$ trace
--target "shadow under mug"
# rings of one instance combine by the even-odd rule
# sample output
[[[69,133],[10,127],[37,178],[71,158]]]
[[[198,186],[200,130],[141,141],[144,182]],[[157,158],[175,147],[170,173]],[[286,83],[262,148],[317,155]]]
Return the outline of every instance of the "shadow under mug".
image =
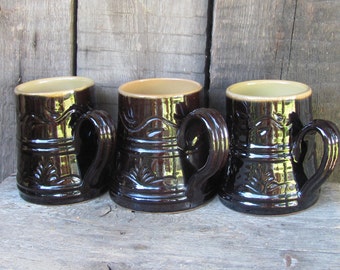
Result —
[[[230,154],[227,167],[227,178],[219,192],[220,199],[228,207],[238,211],[256,214],[282,214],[298,211],[309,207],[315,203],[319,196],[321,186],[334,169],[339,153],[339,132],[337,128],[331,121],[312,119],[312,91],[310,87],[299,82],[276,80],[258,80],[237,83],[229,87],[226,91],[226,118],[230,139]],[[323,152],[321,160],[317,165],[315,137],[316,132],[321,136],[323,143]]]
[[[165,212],[185,210],[198,206],[209,200],[216,195],[218,186],[213,178],[226,164],[228,150],[227,145],[227,131],[224,119],[220,113],[212,109],[200,108],[200,93],[202,88],[200,84],[189,80],[170,78],[155,78],[129,82],[119,87],[119,101],[117,135],[117,157],[116,176],[110,188],[110,194],[113,200],[120,205],[136,210],[155,212]]]
[[[92,94],[94,84],[93,80],[83,77],[69,76],[71,77],[58,77],[48,78],[31,81],[18,85],[15,89],[17,112],[17,138],[18,152],[17,185],[22,198],[33,203],[46,204],[62,204],[78,202],[96,197],[106,191],[111,173],[114,154],[115,133],[113,123],[110,117],[106,112],[99,110],[93,110],[93,103]]]

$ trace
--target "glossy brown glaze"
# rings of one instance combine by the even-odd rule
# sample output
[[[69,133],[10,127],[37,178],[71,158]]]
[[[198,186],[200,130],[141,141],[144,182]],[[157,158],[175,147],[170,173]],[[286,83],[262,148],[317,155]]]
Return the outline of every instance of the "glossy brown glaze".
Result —
[[[222,202],[227,206],[238,211],[256,214],[280,214],[298,211],[313,205],[318,199],[321,186],[333,170],[338,156],[339,146],[339,132],[333,123],[323,120],[313,120],[311,112],[311,96],[300,99],[289,99],[273,101],[262,101],[240,100],[227,97],[226,101],[227,113],[227,124],[230,136],[230,155],[227,168],[227,179],[223,184],[219,194]],[[320,165],[316,165],[315,131],[323,137],[324,151]]]
[[[106,191],[112,168],[114,144],[115,135],[112,122],[108,114],[102,111],[92,110],[93,105],[91,101],[92,88],[86,86],[83,90],[55,95],[50,95],[47,88],[46,93],[32,94],[22,93],[16,94],[17,106],[17,129],[18,161],[17,184],[21,196],[28,201],[43,204],[63,204],[83,201],[97,196]],[[111,164],[106,165],[109,159]]]
[[[223,118],[217,111],[210,109],[200,109],[199,92],[190,94],[170,96],[158,98],[136,97],[119,94],[119,115],[117,131],[117,167],[116,178],[111,187],[110,193],[114,201],[121,205],[135,210],[164,212],[184,210],[198,206],[211,199],[217,192],[216,182],[211,178],[225,165],[227,154],[227,130]]]

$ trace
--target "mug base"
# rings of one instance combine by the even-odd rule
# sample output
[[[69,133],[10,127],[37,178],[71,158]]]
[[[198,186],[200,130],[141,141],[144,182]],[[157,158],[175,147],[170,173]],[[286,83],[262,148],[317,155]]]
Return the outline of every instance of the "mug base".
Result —
[[[120,195],[110,190],[109,193],[112,200],[119,205],[123,207],[137,211],[148,212],[174,212],[185,211],[193,209],[203,205],[207,203],[215,197],[215,193],[210,195],[201,200],[197,200],[193,202],[188,200],[188,198],[186,197],[166,199],[164,198],[160,199],[150,198],[140,198],[128,196]]]
[[[82,202],[88,200],[93,199],[102,195],[107,191],[107,186],[100,189],[83,190],[79,189],[75,189],[66,191],[60,191],[62,190],[56,191],[42,192],[38,190],[36,191],[30,189],[24,188],[18,185],[19,193],[21,198],[28,202],[36,204],[45,205],[62,205]]]
[[[314,196],[308,196],[308,198],[299,198],[292,200],[287,201],[271,200],[252,200],[248,198],[243,198],[239,196],[228,195],[219,195],[220,201],[227,207],[235,211],[249,214],[262,215],[279,215],[288,214],[304,210],[312,206],[318,201],[319,197],[320,190],[312,195]]]

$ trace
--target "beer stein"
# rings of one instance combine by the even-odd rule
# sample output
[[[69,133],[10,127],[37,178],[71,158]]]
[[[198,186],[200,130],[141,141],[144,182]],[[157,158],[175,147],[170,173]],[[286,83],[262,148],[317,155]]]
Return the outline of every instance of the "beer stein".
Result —
[[[312,91],[309,86],[298,82],[278,80],[257,80],[237,83],[229,87],[226,92],[226,118],[230,139],[230,154],[227,167],[227,178],[223,183],[219,193],[221,201],[228,207],[238,211],[256,214],[281,214],[293,212],[308,208],[316,202],[319,196],[320,188],[335,167],[339,152],[339,131],[333,122],[312,118]],[[323,151],[320,163],[317,165],[315,137],[316,132],[322,137]]]
[[[92,94],[94,83],[90,78],[71,76],[69,77],[58,77],[35,80],[18,85],[15,89],[17,108],[17,130],[18,152],[17,185],[21,196],[28,201],[41,204],[62,204],[78,202],[96,197],[106,191],[108,182],[111,176],[114,153],[115,133],[112,120],[106,112],[93,109],[93,101]]]
[[[115,179],[110,187],[110,193],[113,200],[122,206],[141,211],[162,212],[179,211],[193,208],[203,204],[215,196],[217,191],[216,177],[214,177],[225,165],[228,151],[227,131],[224,119],[216,110],[205,108],[200,108],[200,95],[202,88],[199,83],[189,80],[170,78],[155,78],[129,82],[119,87],[119,101],[117,135],[117,170]]]

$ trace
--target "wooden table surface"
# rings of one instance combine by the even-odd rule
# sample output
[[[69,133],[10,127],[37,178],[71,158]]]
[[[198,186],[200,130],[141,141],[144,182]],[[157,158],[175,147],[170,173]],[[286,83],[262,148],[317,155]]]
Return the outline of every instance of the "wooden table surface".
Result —
[[[106,194],[99,198],[86,202],[62,206],[42,206],[26,202],[19,197],[15,182],[15,176],[10,176],[0,184],[0,233],[1,237],[0,254],[0,269],[155,269],[328,269],[339,269],[340,263],[340,185],[336,183],[327,183],[323,185],[320,199],[313,207],[298,213],[280,216],[257,216],[239,213],[231,210],[222,205],[217,198],[206,205],[197,209],[180,213],[151,213],[137,212],[117,206]]]

